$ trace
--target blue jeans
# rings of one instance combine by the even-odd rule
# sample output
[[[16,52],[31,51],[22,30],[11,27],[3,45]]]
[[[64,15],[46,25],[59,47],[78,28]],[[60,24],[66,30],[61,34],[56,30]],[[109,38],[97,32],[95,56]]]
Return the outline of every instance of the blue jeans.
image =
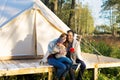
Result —
[[[57,70],[55,76],[60,79],[61,77],[65,77],[65,75],[68,69],[67,68],[66,64],[65,64],[68,59],[68,63],[69,61],[69,59],[65,58],[61,58],[57,59],[53,57],[54,58],[48,58],[48,64],[53,65],[56,69],[57,67]],[[65,62],[65,63],[64,64],[64,62]]]
[[[61,62],[69,65],[72,66],[72,60],[67,57],[61,57],[56,59]]]
[[[66,66],[66,71],[61,75],[64,77],[65,77],[72,65],[72,60],[67,57],[59,57],[61,58],[57,58],[57,60],[65,64]]]

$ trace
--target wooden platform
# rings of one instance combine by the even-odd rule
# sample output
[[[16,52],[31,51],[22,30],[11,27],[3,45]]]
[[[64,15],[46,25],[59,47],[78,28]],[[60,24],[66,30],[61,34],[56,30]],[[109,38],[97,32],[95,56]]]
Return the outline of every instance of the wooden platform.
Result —
[[[47,64],[45,65],[39,65],[40,60],[12,60],[8,61],[0,61],[0,76],[4,76],[19,75],[28,74],[43,73],[48,73],[48,80],[52,80],[52,71],[53,67]]]
[[[52,79],[52,75],[53,67],[47,64],[45,65],[39,65],[40,60],[38,59],[34,60],[16,60],[2,61],[1,59],[0,64],[0,76],[5,76],[18,75],[29,74],[42,73],[46,73],[47,71],[48,75],[48,80],[51,80]],[[102,56],[100,56],[92,54],[87,53],[83,53],[82,55],[86,64],[87,68],[88,69],[93,68],[94,70],[94,80],[97,80],[98,73],[98,69],[100,68],[115,67],[119,67],[120,65],[120,59],[113,58]]]

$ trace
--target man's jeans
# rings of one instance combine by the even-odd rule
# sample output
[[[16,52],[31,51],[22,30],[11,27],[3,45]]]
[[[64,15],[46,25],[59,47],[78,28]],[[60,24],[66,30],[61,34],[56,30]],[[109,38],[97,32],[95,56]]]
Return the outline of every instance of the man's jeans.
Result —
[[[77,59],[76,62],[76,63],[80,64],[80,70],[78,72],[77,79],[75,79],[75,73],[73,69],[71,68],[69,72],[70,76],[70,80],[82,80],[82,76],[86,67],[85,63],[81,60]],[[74,65],[71,67],[74,67],[74,70],[76,66],[76,69],[78,65]]]

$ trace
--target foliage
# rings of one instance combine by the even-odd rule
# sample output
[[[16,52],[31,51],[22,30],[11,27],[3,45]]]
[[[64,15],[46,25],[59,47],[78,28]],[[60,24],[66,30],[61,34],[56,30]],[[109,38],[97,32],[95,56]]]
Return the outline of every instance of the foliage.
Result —
[[[116,22],[119,23],[120,23],[120,17],[119,19],[120,15],[120,0],[105,0],[107,1],[103,4],[102,8],[103,6],[103,10],[111,10],[111,9],[115,10],[115,14],[116,13],[115,15],[117,16],[117,18]]]
[[[106,56],[110,56],[111,51],[111,47],[106,44],[104,43],[106,42],[102,42],[102,41],[98,43],[97,42],[93,42],[89,43],[88,40],[86,44],[86,42],[82,43],[84,44],[80,46],[85,47],[81,49],[85,52],[89,51],[89,53],[93,53],[98,54],[96,51],[96,50],[100,52],[102,55]],[[96,49],[95,51],[93,48],[93,47]]]
[[[89,69],[85,70],[83,77],[83,80],[93,80],[93,69]]]
[[[111,80],[103,74],[101,74],[98,76],[98,80]]]
[[[25,75],[11,76],[6,76],[0,77],[0,80],[47,80],[47,74],[45,73],[43,74],[31,74]]]
[[[79,34],[89,34],[93,33],[94,29],[94,21],[90,11],[87,5],[81,6],[83,5],[78,4],[75,10],[75,21],[76,19],[75,27],[75,31]]]
[[[111,32],[111,30],[110,26],[104,25],[98,25],[100,26],[96,26],[94,34],[95,33],[99,33],[103,32],[104,33]]]
[[[116,58],[120,58],[120,53],[119,55],[120,51],[120,47],[118,47],[118,46],[113,44],[113,45],[106,44],[106,42],[102,41],[97,41],[99,42],[95,41],[92,41],[89,43],[103,55],[106,56],[108,56]],[[98,78],[98,80],[119,80],[120,78],[120,68],[118,67],[114,68],[111,68],[99,69],[99,73],[100,71]],[[91,46],[87,46],[84,44],[80,44],[83,46],[81,46],[84,52],[88,52],[87,51],[92,53],[96,53],[95,52],[94,50],[89,47]],[[88,75],[87,76],[87,80],[92,80],[90,76],[89,77],[89,72],[91,76],[92,75],[89,71],[88,74],[84,74],[86,75],[84,76]],[[88,49],[90,50],[85,50]]]
[[[99,79],[102,80],[119,80],[120,78],[120,71],[119,73],[120,68],[104,68],[106,69],[101,69],[100,71],[101,73],[99,75]]]
[[[98,43],[93,43],[94,47],[103,55],[106,56],[110,56],[111,51],[111,47],[106,44],[104,43],[106,42],[102,42],[102,41]]]
[[[119,9],[120,5],[120,1],[118,0],[106,0],[106,1],[103,5],[104,9],[110,9],[110,7],[113,7],[119,10],[120,8]]]
[[[94,28],[94,22],[93,18],[91,14],[91,12],[87,5],[75,4],[75,0],[58,0],[58,4],[57,4],[58,6],[56,14],[61,20],[65,23],[74,31],[79,34],[88,35],[88,34],[92,34],[94,30],[95,26]],[[44,0],[42,1],[54,12],[51,8],[52,5],[51,2],[55,5],[54,1],[57,1],[55,0],[48,0],[44,1]]]
[[[120,60],[120,53],[119,55],[120,51],[120,48],[118,46],[114,45],[113,47],[112,45],[112,51],[110,55],[112,57],[119,58]]]

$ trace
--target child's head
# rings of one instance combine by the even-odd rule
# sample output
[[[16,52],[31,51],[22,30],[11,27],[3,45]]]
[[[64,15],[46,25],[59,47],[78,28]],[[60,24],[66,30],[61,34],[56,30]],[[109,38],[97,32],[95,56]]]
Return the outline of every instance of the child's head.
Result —
[[[59,46],[63,45],[64,41],[60,38],[58,39],[56,44]]]

